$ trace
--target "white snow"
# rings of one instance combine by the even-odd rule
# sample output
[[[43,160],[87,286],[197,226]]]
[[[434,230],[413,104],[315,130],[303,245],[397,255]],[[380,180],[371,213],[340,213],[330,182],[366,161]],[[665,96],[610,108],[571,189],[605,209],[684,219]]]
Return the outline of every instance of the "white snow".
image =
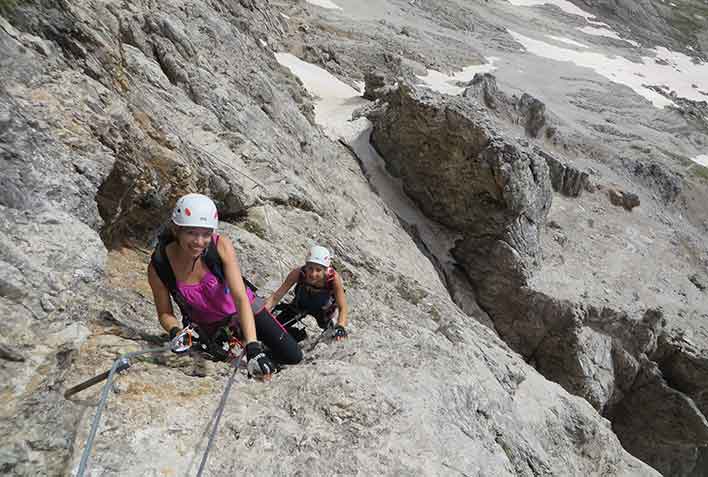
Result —
[[[570,2],[565,0],[509,0],[512,5],[529,7],[532,6],[547,4],[555,5],[565,12],[574,15],[580,16],[586,19],[595,18],[593,15],[579,8]]]
[[[327,9],[337,9],[341,10],[341,7],[340,7],[334,3],[329,0],[307,0],[307,4],[308,3]]]
[[[708,167],[708,154],[704,154],[706,155],[700,155],[695,157],[691,159],[698,164],[705,167]]]
[[[276,53],[275,55],[278,62],[287,67],[302,81],[306,89],[312,94],[324,99],[337,98],[349,98],[360,95],[358,91],[343,82],[325,70],[315,65],[303,61],[291,54],[287,53]]]
[[[275,54],[277,60],[298,76],[310,94],[317,98],[315,108],[315,120],[333,140],[342,140],[351,147],[361,162],[369,181],[378,194],[395,212],[397,216],[412,226],[416,226],[420,237],[437,257],[446,257],[450,264],[454,262],[449,252],[459,237],[448,232],[426,218],[418,208],[403,191],[400,180],[392,177],[386,170],[384,161],[370,144],[371,124],[367,118],[351,119],[353,111],[359,107],[368,103],[357,91],[342,82],[322,68],[305,62],[287,53]]]
[[[640,47],[640,44],[632,40],[625,39],[620,37],[618,33],[613,30],[608,28],[594,27],[587,26],[578,29],[587,34],[597,36],[602,36],[624,41],[636,47]]]
[[[576,41],[567,38],[550,35],[546,35],[546,38],[547,37],[560,42],[565,43],[582,48],[588,48],[588,46]]]
[[[644,85],[666,85],[670,91],[675,91],[678,96],[699,101],[706,99],[699,90],[708,91],[708,63],[694,64],[690,57],[661,47],[655,48],[656,57],[642,57],[642,63],[636,63],[619,56],[608,57],[600,53],[574,50],[563,48],[530,38],[510,30],[511,35],[526,48],[529,53],[558,61],[568,61],[580,66],[590,68],[599,74],[614,82],[626,85],[658,107],[674,104],[668,99],[648,88]],[[655,60],[663,60],[669,64],[660,64]],[[692,88],[693,83],[699,88]]]
[[[344,83],[325,70],[315,65],[303,61],[290,53],[276,53],[275,57],[279,63],[287,67],[301,80],[307,91],[318,99],[315,104],[315,121],[321,125],[328,136],[335,140],[339,139],[339,133],[336,127],[336,123],[344,123],[351,118],[351,112],[356,108],[366,103],[359,92],[350,86]]]
[[[587,22],[593,25],[595,25],[599,27],[605,27],[610,28],[610,25],[606,24],[606,23],[588,19],[586,17]]]
[[[637,42],[621,38],[618,33],[613,30],[605,23],[594,20],[595,16],[579,8],[573,4],[565,0],[509,0],[512,5],[529,7],[532,6],[546,4],[552,4],[558,6],[562,11],[582,17],[590,24],[595,26],[588,26],[578,29],[590,35],[600,36],[604,36],[625,41],[636,47],[640,46]],[[559,41],[563,41],[556,37],[550,37]]]
[[[425,83],[422,85],[441,93],[453,95],[461,93],[466,87],[456,85],[457,82],[467,82],[473,79],[474,75],[478,73],[483,73],[490,72],[496,69],[495,62],[499,59],[495,57],[488,57],[488,63],[468,66],[463,68],[462,72],[455,73],[450,76],[435,70],[429,70],[426,76],[416,76]]]

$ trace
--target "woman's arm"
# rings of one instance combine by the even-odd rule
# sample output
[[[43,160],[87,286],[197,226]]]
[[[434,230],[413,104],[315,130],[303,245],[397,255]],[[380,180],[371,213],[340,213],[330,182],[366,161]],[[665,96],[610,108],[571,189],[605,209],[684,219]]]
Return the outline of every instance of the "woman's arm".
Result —
[[[335,299],[338,309],[338,315],[337,324],[343,327],[346,327],[348,320],[348,307],[345,296],[343,284],[339,273],[335,273],[334,286],[334,293]]]
[[[240,269],[232,243],[228,237],[220,236],[218,241],[217,250],[222,260],[225,279],[239,313],[239,319],[241,331],[246,344],[257,340],[256,330],[254,317],[242,277]]]
[[[292,287],[298,281],[300,273],[300,268],[294,268],[288,275],[285,280],[277,290],[266,299],[265,305],[268,310],[272,310],[272,309],[284,296]]]
[[[148,265],[148,281],[152,291],[159,321],[164,330],[169,332],[174,328],[181,328],[180,324],[175,316],[168,290],[159,277],[152,264]]]

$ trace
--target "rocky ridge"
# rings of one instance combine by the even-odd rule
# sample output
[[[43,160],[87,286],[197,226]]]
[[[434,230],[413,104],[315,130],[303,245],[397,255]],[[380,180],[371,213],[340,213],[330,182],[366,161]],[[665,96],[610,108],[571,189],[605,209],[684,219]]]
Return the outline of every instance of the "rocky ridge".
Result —
[[[144,248],[175,197],[191,189],[213,194],[227,221],[223,230],[237,242],[243,267],[261,287],[273,287],[313,239],[334,248],[353,308],[351,340],[344,346],[321,344],[308,355],[307,365],[289,368],[270,386],[241,381],[209,466],[214,476],[237,469],[254,473],[354,474],[364,469],[384,469],[392,475],[482,472],[486,475],[651,475],[652,470],[626,453],[593,406],[610,418],[625,447],[669,475],[701,475],[705,434],[704,345],[664,330],[667,312],[649,308],[644,314],[557,298],[535,282],[560,241],[547,243],[546,216],[561,220],[551,203],[551,187],[572,196],[583,170],[564,157],[559,169],[532,144],[495,131],[522,127],[530,137],[548,138],[538,99],[504,101],[497,121],[473,85],[465,100],[443,97],[408,86],[390,90],[398,97],[380,117],[374,141],[388,162],[429,127],[425,119],[475,134],[454,144],[485,164],[476,190],[486,206],[474,220],[436,194],[434,208],[420,170],[436,170],[448,184],[480,173],[459,163],[441,170],[399,160],[390,166],[426,213],[465,234],[454,252],[500,335],[516,353],[453,304],[434,269],[384,202],[374,196],[352,156],[314,127],[310,101],[294,79],[272,59],[271,48],[292,43],[308,22],[306,36],[319,38],[328,23],[311,7],[295,2],[279,14],[280,6],[244,1],[210,5],[129,2],[127,9],[85,4],[23,5],[0,22],[3,81],[0,112],[3,170],[3,242],[13,244],[2,253],[9,272],[1,281],[3,315],[8,317],[2,337],[3,396],[9,396],[1,424],[9,443],[2,447],[2,472],[25,475],[70,473],[75,468],[97,394],[67,402],[60,394],[68,384],[104,369],[116,353],[161,341],[142,274],[147,258]],[[225,379],[223,367],[195,371],[191,361],[165,357],[147,360],[120,379],[91,462],[95,474],[143,475],[192,469],[203,444],[187,422],[207,422]],[[318,61],[347,76],[371,64],[412,75],[427,48],[418,30],[408,30],[419,42],[404,55],[341,54],[338,40]],[[667,401],[681,418],[673,422],[650,422]],[[433,136],[417,158],[422,161],[450,143]],[[458,186],[453,204],[477,207]],[[405,108],[425,110],[410,123],[390,119],[410,116]],[[587,403],[543,379],[526,361]],[[468,57],[451,48],[450,62]],[[579,199],[596,203],[598,194],[585,194]],[[444,157],[470,157],[447,150]],[[348,184],[345,190],[332,190],[332,184]]]

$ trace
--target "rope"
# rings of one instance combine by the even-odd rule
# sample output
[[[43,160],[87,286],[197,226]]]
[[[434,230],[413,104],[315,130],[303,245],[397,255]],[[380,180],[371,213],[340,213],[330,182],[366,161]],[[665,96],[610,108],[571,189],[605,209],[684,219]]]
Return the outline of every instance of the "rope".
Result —
[[[268,205],[263,200],[262,202],[264,210],[264,215],[266,223],[266,226],[268,230],[268,234],[272,237],[273,230],[271,224],[269,217],[268,209]],[[282,281],[284,280],[283,263],[280,258],[281,257],[276,257],[276,262],[277,262],[280,275],[280,280]]]
[[[77,477],[83,477],[86,468],[100,420],[100,418],[108,398],[113,378],[119,365],[126,363],[129,358],[152,353],[158,353],[170,351],[169,345],[158,348],[154,348],[133,352],[125,353],[115,360],[108,375],[106,382],[102,390],[101,396],[91,427],[89,435],[84,448],[77,473]]]
[[[216,411],[216,415],[215,422],[213,427],[197,473],[197,477],[201,477],[205,467],[209,453],[218,429],[219,424],[230,389],[238,372],[243,357],[245,353],[245,348],[236,360],[234,370],[228,381],[222,396],[218,407]]]
[[[249,175],[237,169],[233,166],[200,146],[192,142],[188,142],[182,139],[181,135],[177,135],[178,139],[184,146],[193,148],[205,154],[214,161],[218,164],[229,169],[237,174],[242,176],[250,180],[258,187],[265,190],[265,186],[259,181],[255,179]]]

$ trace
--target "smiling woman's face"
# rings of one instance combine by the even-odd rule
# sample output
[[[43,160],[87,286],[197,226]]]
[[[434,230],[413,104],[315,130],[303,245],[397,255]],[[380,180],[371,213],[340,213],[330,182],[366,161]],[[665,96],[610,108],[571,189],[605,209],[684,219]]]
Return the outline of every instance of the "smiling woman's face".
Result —
[[[177,241],[181,249],[190,256],[196,257],[203,253],[209,245],[213,233],[213,229],[196,227],[179,227],[176,232]]]
[[[309,262],[304,266],[305,279],[307,283],[313,285],[317,285],[323,281],[325,276],[326,270],[325,266]]]

